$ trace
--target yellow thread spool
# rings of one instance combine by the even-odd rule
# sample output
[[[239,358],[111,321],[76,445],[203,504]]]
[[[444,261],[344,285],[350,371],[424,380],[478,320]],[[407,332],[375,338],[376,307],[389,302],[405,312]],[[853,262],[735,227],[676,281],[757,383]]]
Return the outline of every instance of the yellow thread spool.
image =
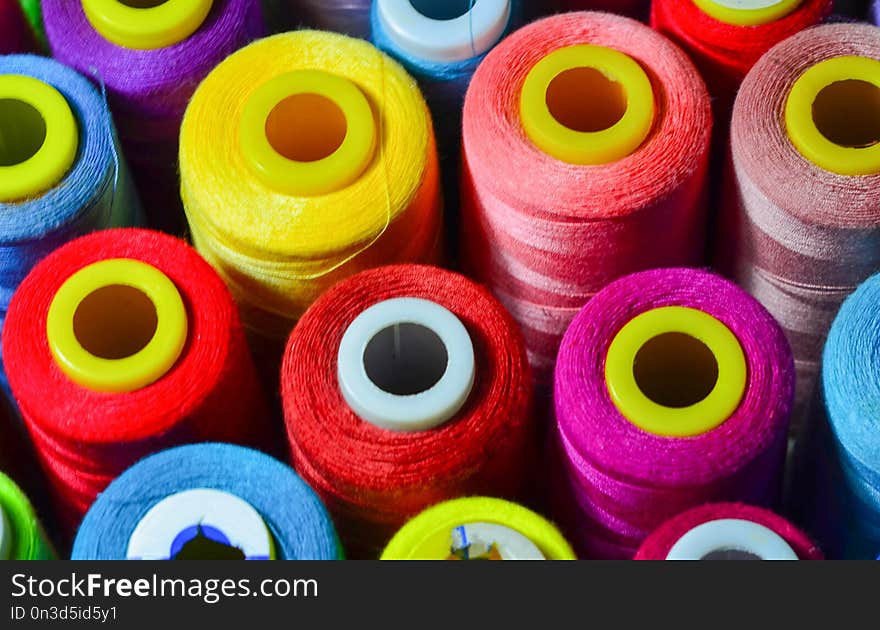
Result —
[[[212,8],[213,0],[81,0],[84,12],[89,22],[102,37],[119,46],[132,49],[147,50],[163,48],[182,42],[196,31],[202,24]]]
[[[747,377],[747,364],[741,345],[730,329],[717,319],[699,310],[683,307],[664,307],[648,311],[634,318],[621,329],[612,342],[607,353],[605,371],[606,385],[613,402],[624,417],[643,430],[658,435],[670,437],[690,437],[706,433],[725,422],[739,405],[745,392]]]
[[[541,516],[521,506],[500,499],[473,497],[443,502],[424,511],[404,525],[391,540],[381,556],[381,560],[441,560],[449,558],[451,533],[455,528],[471,523],[489,523],[503,526],[523,535],[539,549],[547,560],[576,560],[574,551],[555,526]]]
[[[804,157],[825,170],[847,176],[862,176],[880,173],[880,60],[855,56],[840,56],[823,61],[806,70],[791,87],[785,107],[785,124],[791,142]]]
[[[802,0],[693,0],[694,4],[703,12],[716,20],[729,24],[739,26],[757,26],[770,23],[784,17],[792,12],[801,4]]]
[[[531,69],[525,80],[520,96],[520,114],[523,127],[530,140],[545,153],[570,164],[593,165],[614,162],[632,153],[643,143],[652,128],[655,112],[655,101],[650,79],[638,63],[630,57],[613,49],[592,45],[578,45],[560,49],[546,56]]]
[[[9,202],[37,196],[50,189],[64,177],[74,163],[79,142],[77,123],[66,99],[53,87],[32,77],[17,75],[0,75],[0,201]]]
[[[151,265],[133,259],[111,259],[92,264],[71,275],[61,286],[50,304],[46,327],[48,343],[54,358],[60,369],[73,381],[91,390],[117,393],[134,391],[157,381],[175,364],[187,340],[187,314],[178,290],[167,276]]]

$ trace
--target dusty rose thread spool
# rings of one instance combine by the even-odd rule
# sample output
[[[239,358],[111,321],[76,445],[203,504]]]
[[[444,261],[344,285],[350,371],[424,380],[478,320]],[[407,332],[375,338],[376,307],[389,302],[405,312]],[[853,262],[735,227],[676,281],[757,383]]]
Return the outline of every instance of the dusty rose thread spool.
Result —
[[[614,278],[646,268],[700,263],[703,254],[705,209],[704,194],[712,120],[706,88],[693,65],[679,49],[646,26],[622,16],[583,12],[559,15],[535,22],[508,37],[487,56],[472,80],[464,106],[462,206],[462,254],[464,269],[490,287],[522,327],[537,382],[546,385],[550,382],[558,345],[570,321],[587,300]]]
[[[866,24],[832,24],[809,29],[775,46],[757,63],[744,82],[735,104],[731,134],[732,160],[717,239],[718,266],[761,301],[782,325],[794,350],[798,376],[796,418],[805,413],[813,391],[825,336],[842,300],[880,266],[880,29]]]

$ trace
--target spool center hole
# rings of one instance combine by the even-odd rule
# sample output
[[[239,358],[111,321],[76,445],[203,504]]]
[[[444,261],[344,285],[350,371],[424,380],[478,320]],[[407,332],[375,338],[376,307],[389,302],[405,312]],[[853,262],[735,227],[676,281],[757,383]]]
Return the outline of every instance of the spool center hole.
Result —
[[[15,99],[0,99],[0,166],[11,166],[22,163],[33,157],[42,146],[45,140],[47,131],[45,121],[39,111],[28,103]]]
[[[310,93],[291,95],[274,106],[267,119],[265,129],[268,141],[275,151],[289,160],[301,162],[311,162],[323,159],[333,154],[342,144],[347,134],[347,122],[344,113],[336,103],[321,95]]]
[[[426,391],[438,383],[446,372],[448,361],[447,349],[439,336],[431,329],[421,325],[412,323],[400,323],[385,328],[375,335],[367,345],[363,357],[364,365],[367,375],[376,386],[388,393],[401,396],[414,395]]]
[[[451,20],[458,18],[466,14],[476,2],[478,0],[410,0],[410,4],[421,14],[427,18],[440,21]]]
[[[688,334],[673,332],[656,336],[643,345],[636,355],[633,367],[633,372],[636,383],[644,395],[657,404],[672,408],[684,408],[695,404],[706,398],[714,388],[718,379],[718,363],[712,351],[702,342]]]
[[[196,536],[184,543],[179,552],[173,556],[173,560],[245,560],[246,556],[242,550],[215,540],[206,535],[204,530],[199,526]]]
[[[551,114],[561,125],[578,132],[597,132],[610,128],[622,119],[627,109],[627,95],[622,85],[610,79],[598,70],[590,67],[579,67],[567,70],[555,77],[548,86],[546,94],[546,103]]]
[[[851,79],[832,83],[820,91],[813,104],[813,120],[818,130],[830,141],[841,146],[855,148],[870,147],[880,142],[880,88],[866,81]]]
[[[141,9],[153,8],[164,4],[169,0],[116,0],[126,6]]]
[[[126,358],[135,354],[144,348],[154,336],[158,323],[155,305],[147,295],[138,289],[123,285],[109,285],[96,290],[83,299],[75,311],[73,325],[75,335],[81,346],[94,356],[106,359],[115,360]]]
[[[719,549],[711,552],[702,557],[701,560],[760,560],[763,559],[759,556],[750,552],[738,549]]]

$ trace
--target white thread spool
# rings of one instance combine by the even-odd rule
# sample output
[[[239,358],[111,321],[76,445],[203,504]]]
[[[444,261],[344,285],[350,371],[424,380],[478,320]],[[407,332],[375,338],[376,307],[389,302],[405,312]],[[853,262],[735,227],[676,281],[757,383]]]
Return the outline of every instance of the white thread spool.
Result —
[[[416,432],[438,427],[453,417],[462,407],[470,394],[475,376],[475,361],[473,344],[463,324],[452,312],[433,302],[417,298],[397,298],[378,303],[362,312],[345,331],[338,350],[337,374],[341,392],[349,407],[362,419],[384,429],[401,432]]]
[[[470,523],[454,528],[451,533],[452,541],[452,552],[467,550],[470,559],[477,557],[486,556],[493,547],[500,556],[500,560],[546,560],[545,556],[531,540],[515,530],[501,525],[489,523]]]
[[[487,52],[503,35],[510,19],[511,7],[510,0],[477,0],[468,10],[469,0],[452,1],[448,0],[376,0],[379,20],[387,36],[407,55],[424,60],[445,63],[464,61]]]
[[[176,557],[184,545],[201,533],[214,542],[240,550],[246,559],[257,560],[275,559],[274,544],[271,533],[259,513],[247,502],[229,493],[212,489],[193,489],[168,496],[150,509],[140,521],[130,537],[126,557],[131,560],[168,560]]]
[[[667,554],[666,560],[687,560],[722,559],[741,560],[745,559],[760,560],[798,560],[798,556],[787,542],[774,531],[762,525],[749,521],[738,519],[720,519],[701,524],[689,531],[676,542]]]
[[[11,525],[2,505],[0,505],[0,560],[6,560],[10,559],[13,543],[14,534]]]

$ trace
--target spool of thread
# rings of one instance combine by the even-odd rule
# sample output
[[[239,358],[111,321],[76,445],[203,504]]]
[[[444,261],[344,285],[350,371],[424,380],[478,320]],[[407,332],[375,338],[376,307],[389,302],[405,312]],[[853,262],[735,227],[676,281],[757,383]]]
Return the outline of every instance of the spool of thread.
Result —
[[[717,503],[696,507],[670,519],[646,539],[636,555],[635,560],[823,560],[822,552],[809,537],[783,518],[766,509],[737,503]]]
[[[738,88],[751,68],[770,48],[794,34],[819,23],[831,13],[833,0],[654,0],[651,5],[651,25],[677,43],[690,55],[701,72],[715,101],[715,110],[719,127],[726,128]]]
[[[569,544],[554,525],[541,516],[517,504],[494,498],[471,497],[453,500],[430,507],[411,520],[395,534],[381,556],[382,560],[575,560],[575,555]]]
[[[580,556],[596,558],[631,558],[646,537],[669,518],[685,510],[710,501],[742,501],[758,505],[772,505],[779,499],[794,381],[792,356],[781,329],[757,301],[728,281],[704,271],[689,269],[663,269],[637,273],[612,283],[591,300],[572,323],[562,343],[556,368],[555,399],[558,457],[556,510]]]
[[[11,478],[0,472],[0,560],[53,560],[55,555],[51,544],[45,534],[35,511],[28,498]]]
[[[473,493],[512,498],[522,495],[531,473],[534,445],[530,381],[524,348],[515,324],[489,293],[463,276],[428,266],[406,265],[368,270],[336,285],[315,302],[298,324],[290,337],[282,370],[282,399],[294,466],[327,503],[347,548],[352,555],[376,557],[395,531],[411,517],[438,502]]]
[[[18,0],[22,8],[26,18],[39,44],[44,50],[48,48],[42,18],[42,12],[40,0]]]
[[[0,0],[0,54],[7,54],[29,52],[34,51],[36,44],[21,8],[16,0]]]
[[[149,2],[141,0],[44,0],[42,4],[47,36],[54,57],[100,82],[105,87],[121,140],[147,211],[150,227],[177,233],[183,232],[184,224],[178,190],[177,161],[180,126],[186,106],[199,82],[227,55],[264,33],[260,0],[208,0]]]
[[[718,266],[759,299],[782,325],[789,337],[798,367],[798,409],[805,410],[811,398],[825,336],[840,303],[857,285],[880,267],[880,29],[866,24],[831,24],[807,30],[774,47],[752,69],[738,94],[731,131],[732,161],[717,239]]]
[[[699,263],[704,249],[705,187],[712,122],[707,92],[695,68],[678,48],[644,25],[624,17],[599,13],[570,13],[540,20],[514,33],[490,52],[475,74],[464,105],[464,161],[462,189],[463,263],[469,273],[488,285],[521,325],[538,382],[549,383],[559,342],[573,316],[598,290],[619,276],[645,268]]]
[[[276,364],[292,325],[318,296],[336,282],[363,269],[396,262],[432,262],[441,247],[441,214],[438,167],[430,114],[414,81],[398,64],[366,42],[336,34],[313,31],[301,31],[265,38],[229,57],[213,71],[196,92],[183,122],[180,159],[182,196],[196,249],[221,273],[239,303],[245,325],[275,351]]]
[[[582,11],[586,10],[595,11],[601,11],[623,15],[644,21],[646,21],[649,11],[649,0],[557,0],[559,10],[564,11]]]
[[[305,27],[319,30],[336,32],[368,40],[370,36],[370,12],[372,0],[266,0],[267,20],[275,33]]]
[[[800,495],[794,505],[831,558],[874,559],[880,554],[880,454],[878,421],[872,409],[880,399],[880,383],[876,350],[880,342],[880,311],[877,306],[880,295],[880,275],[874,275],[861,285],[842,305],[830,331],[823,355],[820,400],[799,444],[798,455],[804,465],[794,480],[796,490]]]
[[[107,107],[100,93],[81,75],[53,60],[27,55],[12,55],[0,58],[0,326],[4,320],[13,292],[36,263],[63,243],[91,231],[108,227],[131,225],[139,220],[140,208],[123,161],[116,145],[115,134]],[[6,389],[6,378],[1,375],[2,386]]]
[[[145,455],[182,443],[212,440],[267,446],[272,436],[265,404],[232,298],[218,276],[190,247],[176,238],[145,230],[107,230],[77,239],[55,251],[32,270],[13,297],[2,339],[9,382],[48,478],[64,523],[73,527],[97,495],[123,470]]]
[[[112,482],[89,510],[78,531],[72,553],[73,560],[232,560],[335,560],[343,557],[331,520],[319,498],[289,467],[263,453],[233,445],[216,443],[184,446],[157,453],[137,463]]]

